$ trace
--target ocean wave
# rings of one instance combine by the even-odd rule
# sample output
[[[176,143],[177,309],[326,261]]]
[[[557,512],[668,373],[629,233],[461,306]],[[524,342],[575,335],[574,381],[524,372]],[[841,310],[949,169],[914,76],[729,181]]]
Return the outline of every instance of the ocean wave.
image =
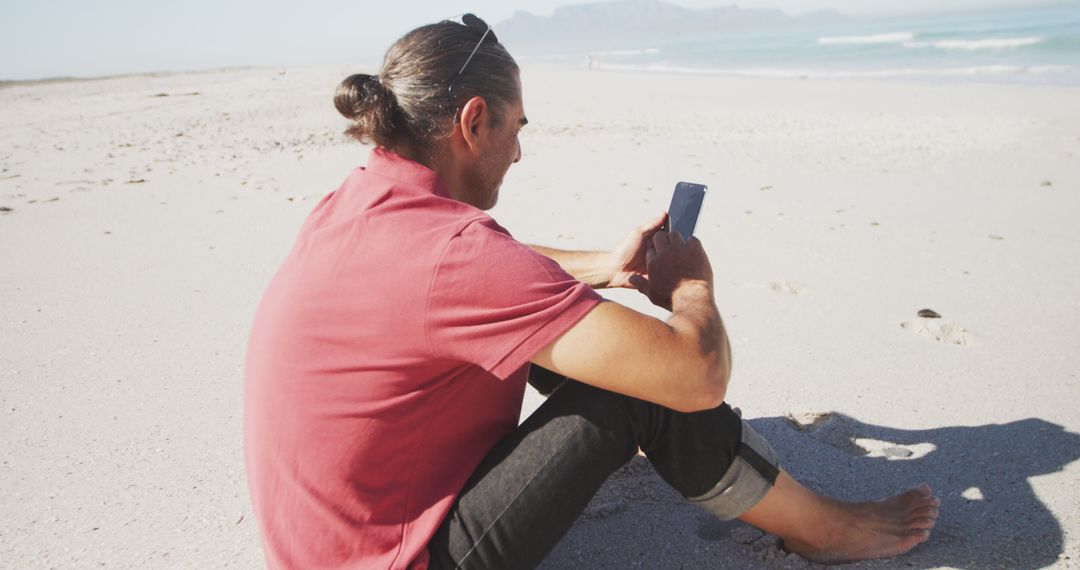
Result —
[[[863,44],[874,44],[897,43],[910,42],[915,39],[915,34],[910,32],[894,32],[881,34],[858,36],[825,36],[817,38],[818,45],[840,45]]]
[[[990,38],[971,40],[948,40],[926,41],[907,41],[903,42],[904,47],[911,48],[923,48],[930,47],[939,49],[956,50],[1002,49],[1028,46],[1043,43],[1046,38],[1039,36],[1031,36],[1029,37],[999,38]]]
[[[1035,65],[1031,66],[1017,65],[983,65],[979,66],[975,66],[956,68],[949,68],[940,71],[944,75],[956,75],[967,76],[990,75],[1036,75],[1052,73],[1060,73],[1070,71],[1072,67],[1064,65]]]
[[[804,79],[879,79],[902,78],[958,77],[1014,76],[1039,75],[1077,71],[1073,66],[1063,65],[985,65],[945,68],[892,68],[853,70],[827,70],[800,68],[701,68],[659,64],[637,65],[601,64],[596,68],[611,71],[670,73],[701,75],[719,75],[787,79],[795,78]]]

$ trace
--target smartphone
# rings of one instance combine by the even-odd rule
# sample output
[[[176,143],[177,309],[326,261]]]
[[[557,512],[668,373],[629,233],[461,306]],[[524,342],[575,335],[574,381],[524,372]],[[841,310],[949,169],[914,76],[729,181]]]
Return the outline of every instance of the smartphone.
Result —
[[[664,231],[677,231],[685,239],[689,239],[693,234],[707,188],[705,185],[687,182],[677,182],[668,212],[668,216],[663,228]]]

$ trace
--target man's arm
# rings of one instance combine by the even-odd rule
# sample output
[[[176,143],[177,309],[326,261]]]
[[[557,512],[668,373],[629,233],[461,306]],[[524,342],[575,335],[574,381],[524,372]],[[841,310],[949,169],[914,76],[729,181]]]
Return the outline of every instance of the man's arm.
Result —
[[[649,252],[647,293],[654,303],[673,310],[666,322],[637,312],[614,302],[602,302],[573,327],[535,356],[533,362],[590,385],[656,403],[683,412],[698,411],[715,407],[724,400],[731,367],[730,345],[713,297],[712,273],[700,242],[695,237],[686,243],[677,235],[660,232],[653,237],[655,252]]]
[[[645,245],[661,227],[666,217],[666,213],[646,224],[637,228],[612,252],[570,251],[535,245],[529,245],[539,253],[555,261],[571,276],[595,289],[613,287],[631,287],[640,289],[643,277],[646,273]]]
[[[595,289],[608,288],[615,273],[614,265],[611,259],[612,252],[568,251],[531,244],[528,246],[541,254],[555,261],[571,276]]]

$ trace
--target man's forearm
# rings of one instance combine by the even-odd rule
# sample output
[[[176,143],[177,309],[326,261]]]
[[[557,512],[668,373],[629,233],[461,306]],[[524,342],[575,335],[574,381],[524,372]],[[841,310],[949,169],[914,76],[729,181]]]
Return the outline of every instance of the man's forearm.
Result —
[[[711,287],[704,283],[696,284],[682,287],[672,295],[672,313],[667,322],[674,329],[682,334],[687,334],[695,338],[702,355],[709,364],[710,373],[706,375],[712,385],[707,388],[719,390],[721,400],[725,394],[731,370],[731,351],[727,334],[713,297]]]
[[[610,252],[569,251],[529,244],[531,248],[543,255],[550,258],[560,265],[564,270],[576,279],[594,288],[603,288],[608,286],[614,273],[610,266]]]

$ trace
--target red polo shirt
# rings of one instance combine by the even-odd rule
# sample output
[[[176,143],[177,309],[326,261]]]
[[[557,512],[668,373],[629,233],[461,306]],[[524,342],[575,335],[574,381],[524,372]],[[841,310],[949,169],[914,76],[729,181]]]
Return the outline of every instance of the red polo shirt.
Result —
[[[453,200],[435,172],[386,150],[374,150],[367,167],[354,170],[339,189],[325,197],[308,217],[289,256],[268,286],[255,317],[246,359],[244,396],[245,452],[249,489],[270,568],[425,568],[428,560],[426,546],[476,465],[497,441],[517,426],[530,358],[572,326],[599,302],[599,296],[551,261],[518,242],[481,210]]]

